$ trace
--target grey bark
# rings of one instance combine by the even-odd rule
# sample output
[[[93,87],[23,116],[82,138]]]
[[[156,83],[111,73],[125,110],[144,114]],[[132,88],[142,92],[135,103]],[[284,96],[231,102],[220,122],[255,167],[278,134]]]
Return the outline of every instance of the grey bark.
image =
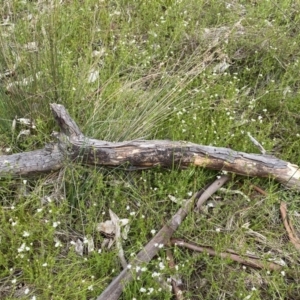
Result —
[[[76,124],[71,118],[64,106],[57,104],[51,104],[51,108],[55,118],[61,130],[61,134],[56,134],[57,142],[51,145],[47,145],[44,149],[29,152],[0,156],[0,176],[9,174],[14,175],[30,175],[36,173],[57,170],[62,167],[64,163],[70,160],[79,163],[90,165],[106,166],[113,167],[123,165],[130,168],[150,168],[156,166],[171,168],[175,165],[184,168],[193,165],[215,170],[222,170],[246,176],[254,176],[272,178],[288,187],[300,190],[300,172],[298,166],[270,155],[255,154],[240,152],[226,148],[200,145],[192,143],[180,141],[158,140],[137,140],[121,142],[116,143],[93,139],[84,136]]]

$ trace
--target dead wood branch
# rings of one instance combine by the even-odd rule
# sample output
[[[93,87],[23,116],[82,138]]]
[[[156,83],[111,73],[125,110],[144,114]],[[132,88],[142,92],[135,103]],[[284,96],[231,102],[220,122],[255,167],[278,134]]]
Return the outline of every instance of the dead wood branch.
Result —
[[[287,206],[285,202],[281,202],[280,206],[280,210],[284,225],[288,235],[291,242],[295,247],[299,252],[300,250],[300,240],[297,236],[296,232],[291,222],[289,222],[287,214]]]
[[[279,270],[283,268],[281,266],[274,263],[267,262],[263,262],[257,259],[251,258],[250,257],[244,258],[236,254],[225,252],[218,253],[212,249],[207,247],[203,247],[190,243],[188,243],[182,240],[178,239],[171,239],[171,244],[189,249],[194,251],[208,253],[209,255],[218,256],[225,259],[228,258],[241,264],[249,266],[254,268],[272,270]]]
[[[192,165],[215,170],[222,170],[246,176],[254,176],[272,178],[292,188],[300,190],[300,171],[298,166],[282,160],[270,155],[250,154],[241,152],[226,148],[200,145],[181,141],[157,140],[137,140],[113,143],[89,138],[84,136],[76,124],[69,115],[64,106],[57,104],[51,104],[51,108],[57,122],[62,132],[56,135],[57,139],[57,143],[47,146],[43,149],[30,152],[17,154],[0,156],[0,176],[9,175],[28,175],[40,172],[47,172],[56,170],[62,167],[64,163],[71,160],[80,163],[90,165],[108,166],[113,167],[122,165],[137,168],[150,168],[155,166],[159,166],[171,168],[175,165],[185,168]]]
[[[253,189],[259,193],[265,196],[269,195],[268,194],[268,193],[259,187],[254,185],[252,185]]]
[[[200,208],[204,202],[208,199],[219,189],[229,180],[231,176],[225,175],[222,176],[216,180],[206,188],[199,198],[196,206],[198,211]]]

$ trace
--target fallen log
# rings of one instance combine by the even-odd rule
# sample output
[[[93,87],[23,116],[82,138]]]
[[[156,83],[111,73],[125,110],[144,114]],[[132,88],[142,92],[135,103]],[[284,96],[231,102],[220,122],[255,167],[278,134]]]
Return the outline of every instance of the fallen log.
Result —
[[[177,166],[181,168],[186,168],[192,165],[215,170],[222,170],[246,176],[252,176],[272,178],[290,188],[300,190],[300,171],[298,166],[270,155],[266,155],[240,152],[227,148],[200,145],[183,141],[157,140],[136,140],[121,142],[110,142],[88,138],[82,134],[79,128],[70,116],[64,106],[57,104],[51,104],[51,109],[62,132],[54,134],[57,141],[47,146],[43,149],[29,152],[0,156],[0,176],[9,175],[29,175],[41,172],[47,172],[60,169],[66,162],[70,161],[90,165],[115,167],[122,165],[132,169],[148,168],[159,166],[170,168]]]

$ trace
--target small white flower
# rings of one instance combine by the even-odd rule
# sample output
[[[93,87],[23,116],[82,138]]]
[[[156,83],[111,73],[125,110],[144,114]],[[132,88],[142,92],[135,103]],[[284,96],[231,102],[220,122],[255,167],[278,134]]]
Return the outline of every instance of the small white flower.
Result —
[[[143,293],[145,293],[147,290],[146,289],[142,287],[141,289],[140,287],[140,292]]]
[[[17,281],[15,277],[12,281],[11,279],[11,283],[14,284],[17,282]]]
[[[285,271],[281,271],[281,275],[284,276],[286,275]]]
[[[45,263],[41,265],[43,266],[44,267],[45,267],[49,264]]]
[[[151,233],[153,236],[156,232],[156,230],[154,229],[153,230],[152,228]]]
[[[153,277],[151,278],[159,277],[160,275],[161,274],[157,272],[153,272],[151,276]]]
[[[36,296],[32,296],[31,299],[32,300],[36,300]]]
[[[127,269],[131,269],[132,267],[132,265],[128,264],[127,267]]]
[[[17,251],[19,252],[19,253],[24,251],[26,246],[26,244],[25,243],[21,243],[23,244],[19,247]]]
[[[53,226],[54,228],[58,227],[58,226],[60,223],[60,221],[56,222],[53,222]]]
[[[91,291],[93,291],[93,285],[90,285],[90,287],[89,285],[87,289]]]
[[[24,292],[24,293],[26,296],[29,292],[30,291],[29,288],[26,288]]]
[[[28,231],[24,231],[23,233],[23,237],[28,237],[30,235]]]
[[[62,246],[62,244],[58,239],[55,244],[55,248],[57,248]]]
[[[130,211],[130,216],[133,216],[137,213],[133,211],[131,213]]]
[[[159,266],[160,270],[163,270],[165,267],[163,263],[161,262],[160,261]]]

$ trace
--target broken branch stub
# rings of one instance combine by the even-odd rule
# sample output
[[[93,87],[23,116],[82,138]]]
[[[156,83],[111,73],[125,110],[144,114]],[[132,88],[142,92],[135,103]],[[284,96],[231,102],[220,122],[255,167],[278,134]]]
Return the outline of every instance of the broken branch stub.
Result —
[[[114,143],[100,140],[92,139],[84,136],[63,105],[55,104],[51,104],[51,108],[57,122],[61,129],[62,133],[58,136],[57,148],[55,145],[50,149],[44,149],[31,152],[17,154],[6,156],[0,156],[0,176],[8,173],[12,175],[27,175],[33,173],[58,169],[67,158],[80,163],[91,165],[108,166],[113,167],[123,165],[129,165],[136,168],[150,168],[155,166],[159,166],[171,168],[175,165],[184,168],[193,165],[215,170],[222,170],[246,176],[255,176],[269,178],[273,178],[277,181],[291,188],[300,189],[300,174],[299,167],[290,163],[270,155],[255,154],[240,152],[226,148],[200,145],[188,142],[163,140],[137,140]],[[30,161],[26,159],[29,155],[32,159]]]

